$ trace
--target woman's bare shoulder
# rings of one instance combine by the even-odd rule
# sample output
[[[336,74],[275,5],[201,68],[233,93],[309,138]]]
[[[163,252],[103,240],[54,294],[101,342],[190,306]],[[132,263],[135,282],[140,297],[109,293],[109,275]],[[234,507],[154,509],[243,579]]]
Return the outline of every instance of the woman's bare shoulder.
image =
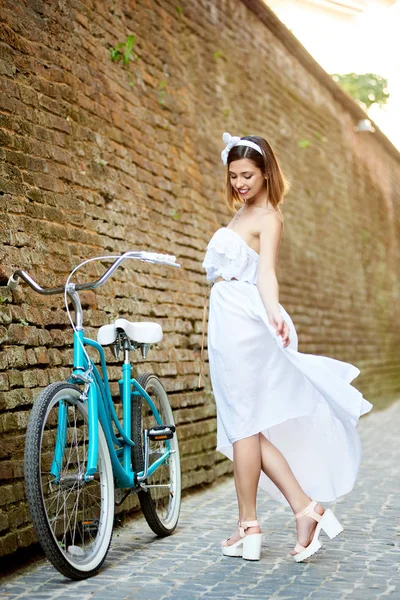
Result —
[[[257,226],[260,233],[265,230],[279,228],[277,229],[282,229],[283,223],[283,216],[280,210],[266,208],[258,215]]]

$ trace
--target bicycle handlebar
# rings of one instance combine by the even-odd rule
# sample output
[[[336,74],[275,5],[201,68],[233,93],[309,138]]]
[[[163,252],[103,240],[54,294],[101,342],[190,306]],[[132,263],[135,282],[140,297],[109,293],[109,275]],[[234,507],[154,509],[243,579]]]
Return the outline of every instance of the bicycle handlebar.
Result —
[[[179,268],[180,264],[176,263],[176,256],[144,251],[128,251],[117,258],[114,262],[105,272],[100,278],[93,282],[74,285],[74,290],[79,291],[93,289],[97,288],[104,284],[126,259],[132,258],[156,264],[162,264]],[[43,288],[36,283],[30,275],[22,270],[17,270],[11,276],[8,281],[8,286],[11,290],[15,290],[18,285],[20,278],[29,284],[32,289],[38,293],[45,295],[64,293],[66,285],[53,288]],[[103,257],[98,257],[100,261]]]

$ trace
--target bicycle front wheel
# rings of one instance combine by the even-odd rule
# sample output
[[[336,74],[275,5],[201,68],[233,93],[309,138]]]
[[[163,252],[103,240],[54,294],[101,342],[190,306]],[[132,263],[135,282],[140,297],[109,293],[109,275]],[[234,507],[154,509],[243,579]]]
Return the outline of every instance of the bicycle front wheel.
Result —
[[[176,431],[171,439],[162,441],[148,439],[149,451],[149,468],[158,460],[168,452],[168,456],[144,482],[146,489],[137,492],[143,513],[150,528],[159,536],[167,536],[173,533],[177,525],[179,516],[181,499],[181,476],[179,451]],[[134,444],[132,451],[132,460],[135,471],[140,473],[144,468],[144,432],[161,425],[168,426],[174,426],[173,415],[165,389],[159,379],[150,372],[139,376],[137,381],[149,395],[159,416],[155,412],[143,397],[134,396],[132,403],[132,437]]]
[[[90,481],[85,481],[88,449],[88,418],[87,405],[81,399],[82,389],[62,381],[50,385],[39,395],[32,410],[26,436],[25,455],[25,484],[29,508],[38,539],[47,557],[59,572],[72,579],[84,579],[94,575],[105,560],[112,536],[114,509],[114,482],[111,462],[105,437],[99,422],[98,429],[98,471]]]

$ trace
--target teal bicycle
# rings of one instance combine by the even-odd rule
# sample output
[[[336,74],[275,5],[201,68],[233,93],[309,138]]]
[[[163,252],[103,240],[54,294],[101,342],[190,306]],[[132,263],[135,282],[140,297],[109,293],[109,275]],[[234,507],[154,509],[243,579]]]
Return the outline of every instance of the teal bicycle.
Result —
[[[141,374],[136,380],[132,375],[130,352],[137,349],[145,359],[151,346],[163,339],[160,324],[148,322],[132,322],[119,318],[113,323],[99,328],[96,341],[85,336],[79,291],[97,288],[104,284],[125,260],[130,259],[178,267],[174,256],[138,251],[116,256],[98,257],[85,261],[73,270],[64,286],[43,289],[25,271],[17,270],[9,280],[9,287],[14,290],[21,278],[40,294],[64,294],[66,308],[73,330],[73,368],[68,380],[50,384],[37,398],[32,409],[26,435],[25,454],[25,486],[29,508],[38,539],[48,559],[65,576],[78,580],[93,576],[103,564],[110,545],[113,531],[115,503],[120,504],[130,492],[137,492],[143,513],[151,529],[159,536],[168,536],[175,530],[179,516],[181,497],[181,479],[178,443],[173,415],[166,392],[160,380],[152,373]],[[122,375],[119,384],[120,399],[115,403],[111,395],[104,348],[110,345],[116,357],[123,353]],[[113,263],[98,280],[89,283],[75,284],[70,281],[76,271],[90,261],[112,259]],[[72,303],[76,319],[70,317],[68,298]],[[97,357],[98,367],[89,355],[89,351]]]

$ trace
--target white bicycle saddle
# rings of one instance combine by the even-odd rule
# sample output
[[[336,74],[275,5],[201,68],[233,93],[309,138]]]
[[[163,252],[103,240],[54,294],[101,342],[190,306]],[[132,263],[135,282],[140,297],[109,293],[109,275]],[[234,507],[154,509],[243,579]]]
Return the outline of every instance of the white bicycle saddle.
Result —
[[[151,322],[131,322],[125,319],[119,318],[114,323],[100,327],[97,336],[97,340],[100,345],[105,346],[114,343],[117,337],[117,330],[123,330],[131,342],[150,344],[156,343],[162,340],[163,334],[161,326],[159,324]]]

